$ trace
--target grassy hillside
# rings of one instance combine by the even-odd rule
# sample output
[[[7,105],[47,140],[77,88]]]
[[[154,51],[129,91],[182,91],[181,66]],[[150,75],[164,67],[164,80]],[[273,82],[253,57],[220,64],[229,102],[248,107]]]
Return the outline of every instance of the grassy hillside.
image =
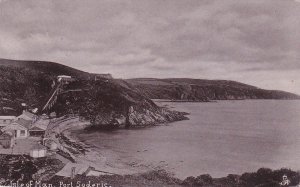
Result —
[[[121,125],[128,126],[138,126],[153,125],[155,124],[186,119],[182,113],[173,111],[172,112],[166,109],[158,107],[154,102],[137,92],[135,88],[125,82],[122,82],[111,79],[112,80],[84,81],[78,81],[71,83],[65,87],[66,91],[61,94],[57,102],[54,106],[52,110],[61,115],[73,113],[79,114],[92,122],[92,124],[98,127],[100,126],[111,127],[117,127]]]
[[[26,103],[30,109],[39,108],[45,104],[51,92],[53,84],[56,80],[57,75],[70,75],[76,79],[76,81],[64,86],[63,91],[58,97],[57,101],[53,108],[49,112],[56,111],[58,115],[73,114],[78,114],[89,120],[95,125],[109,125],[113,124],[117,125],[124,124],[131,126],[152,125],[160,123],[186,119],[182,113],[167,110],[159,107],[146,97],[142,95],[131,85],[126,82],[108,78],[100,78],[94,79],[95,74],[91,74],[74,69],[66,66],[51,62],[24,61],[0,60],[0,115],[16,115],[20,114],[22,110],[21,103]]]
[[[249,85],[233,81],[221,80],[214,80],[192,79],[183,78],[163,79],[143,78],[138,79],[131,79],[125,80],[135,86],[138,90],[146,96],[152,99],[167,99],[174,100],[197,101],[222,100],[247,99],[300,99],[298,95],[282,91],[270,90],[266,90],[262,89]]]
[[[153,124],[186,119],[183,113],[173,112],[159,107],[149,99],[165,99],[189,101],[203,101],[233,99],[299,99],[299,96],[287,92],[264,90],[248,85],[232,81],[218,80],[182,79],[140,79],[116,80],[109,77],[103,78],[99,77],[95,81],[95,75],[53,62],[27,61],[21,61],[0,59],[0,115],[15,115],[20,114],[22,110],[21,103],[26,103],[29,108],[41,107],[47,100],[52,89],[53,84],[56,80],[57,75],[70,75],[76,79],[76,81],[64,87],[64,92],[60,94],[56,104],[52,109],[61,115],[72,113],[80,114],[90,120],[94,124],[122,124],[127,123],[135,126],[140,125],[149,125]]]
[[[46,99],[51,90],[51,86],[56,79],[57,75],[70,75],[75,77],[78,79],[83,79],[87,80],[90,78],[90,74],[73,68],[56,63],[52,62],[30,61],[22,61],[14,60],[0,59],[0,114],[9,114],[16,115],[20,113],[22,109],[21,107],[21,103],[25,103],[31,108],[39,107]]]
[[[3,67],[19,68],[21,69],[28,70],[40,73],[49,75],[50,76],[55,77],[59,75],[68,75],[76,77],[79,79],[89,79],[91,75],[92,74],[72,68],[58,63],[53,62],[41,61],[26,61],[16,60],[0,59],[0,66]]]
[[[41,101],[45,100],[47,95],[51,90],[51,85],[53,81],[54,77],[50,74],[46,74],[42,72],[31,70],[27,68],[0,66],[0,114],[7,114],[16,115],[20,113],[22,109],[21,107],[21,103],[25,103],[29,105],[30,108],[34,108],[39,106]]]

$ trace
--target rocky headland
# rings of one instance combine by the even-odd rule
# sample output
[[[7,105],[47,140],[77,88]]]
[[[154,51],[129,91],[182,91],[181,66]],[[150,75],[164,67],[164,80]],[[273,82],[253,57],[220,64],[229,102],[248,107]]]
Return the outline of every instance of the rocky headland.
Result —
[[[21,113],[23,109],[21,104],[26,102],[26,109],[31,109],[38,108],[40,113],[48,113],[55,112],[58,117],[68,114],[78,115],[85,119],[90,121],[93,126],[108,128],[113,128],[122,126],[127,127],[132,127],[153,125],[187,119],[186,113],[182,112],[172,111],[168,109],[159,107],[152,101],[148,98],[140,93],[137,89],[127,82],[120,80],[116,80],[107,75],[97,74],[91,74],[52,62],[26,61],[19,61],[0,59],[0,114],[7,115],[17,115]],[[45,111],[40,110],[49,97],[59,75],[66,75],[71,76],[76,80],[62,87],[56,101],[51,108]]]
[[[162,99],[174,101],[204,102],[215,100],[233,100],[256,99],[280,99],[284,100],[293,99],[300,99],[300,96],[292,93],[276,90],[267,90],[263,89],[253,86],[234,81],[224,80],[210,80],[200,79],[178,78],[161,79],[149,78],[138,78],[136,79],[127,79],[126,81],[130,83],[136,87],[142,94],[149,98],[154,99]]]

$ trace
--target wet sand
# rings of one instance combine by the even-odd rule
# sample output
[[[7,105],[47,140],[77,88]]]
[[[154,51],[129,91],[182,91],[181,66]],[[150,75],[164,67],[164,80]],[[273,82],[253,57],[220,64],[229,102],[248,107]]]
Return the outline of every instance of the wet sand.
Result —
[[[123,159],[119,157],[120,155],[114,150],[108,148],[96,146],[93,144],[91,144],[87,141],[78,138],[78,133],[82,133],[83,131],[81,127],[70,130],[67,130],[63,132],[64,135],[73,142],[80,143],[86,150],[84,155],[82,154],[76,157],[76,162],[80,164],[83,164],[91,166],[98,170],[114,174],[122,175],[131,174],[142,173],[150,170],[147,168],[139,166],[135,166],[133,162],[128,161],[127,159]]]

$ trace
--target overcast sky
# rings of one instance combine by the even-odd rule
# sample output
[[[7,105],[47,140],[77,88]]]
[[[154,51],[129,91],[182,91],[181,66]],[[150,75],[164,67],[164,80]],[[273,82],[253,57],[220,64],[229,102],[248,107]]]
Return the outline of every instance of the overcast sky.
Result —
[[[294,92],[300,94],[300,0],[51,0],[0,0],[0,58],[54,61],[90,72],[103,73],[110,73],[117,78],[150,77],[184,77],[214,79],[226,79],[235,80],[268,89],[279,89]]]

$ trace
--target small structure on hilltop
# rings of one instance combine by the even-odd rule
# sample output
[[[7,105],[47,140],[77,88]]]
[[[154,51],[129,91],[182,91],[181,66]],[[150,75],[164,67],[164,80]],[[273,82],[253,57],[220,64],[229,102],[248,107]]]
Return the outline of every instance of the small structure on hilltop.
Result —
[[[0,130],[0,146],[1,146],[6,149],[11,148],[13,144],[13,134],[10,132],[1,132]]]
[[[64,75],[60,75],[58,76],[57,77],[58,82],[59,82],[67,84],[76,80],[70,76]]]
[[[57,76],[57,82],[52,87],[52,89],[50,93],[46,103],[45,104],[41,109],[40,112],[49,111],[53,107],[57,100],[59,94],[63,91],[63,87],[71,82],[75,81],[77,79],[75,79],[70,76],[64,75],[61,75]]]
[[[36,144],[30,149],[30,153],[29,155],[34,158],[37,158],[46,157],[47,151],[46,147],[42,145],[37,143],[38,144]]]
[[[113,79],[112,75],[110,74],[94,74],[94,79],[95,81],[100,80],[104,80],[102,79],[108,80],[109,79]]]
[[[25,138],[29,136],[29,129],[31,125],[31,121],[29,121],[24,119],[20,119],[11,123],[5,127],[0,130],[3,132],[9,132],[13,134],[14,138]]]
[[[0,129],[8,125],[13,122],[16,118],[16,116],[0,116]]]

